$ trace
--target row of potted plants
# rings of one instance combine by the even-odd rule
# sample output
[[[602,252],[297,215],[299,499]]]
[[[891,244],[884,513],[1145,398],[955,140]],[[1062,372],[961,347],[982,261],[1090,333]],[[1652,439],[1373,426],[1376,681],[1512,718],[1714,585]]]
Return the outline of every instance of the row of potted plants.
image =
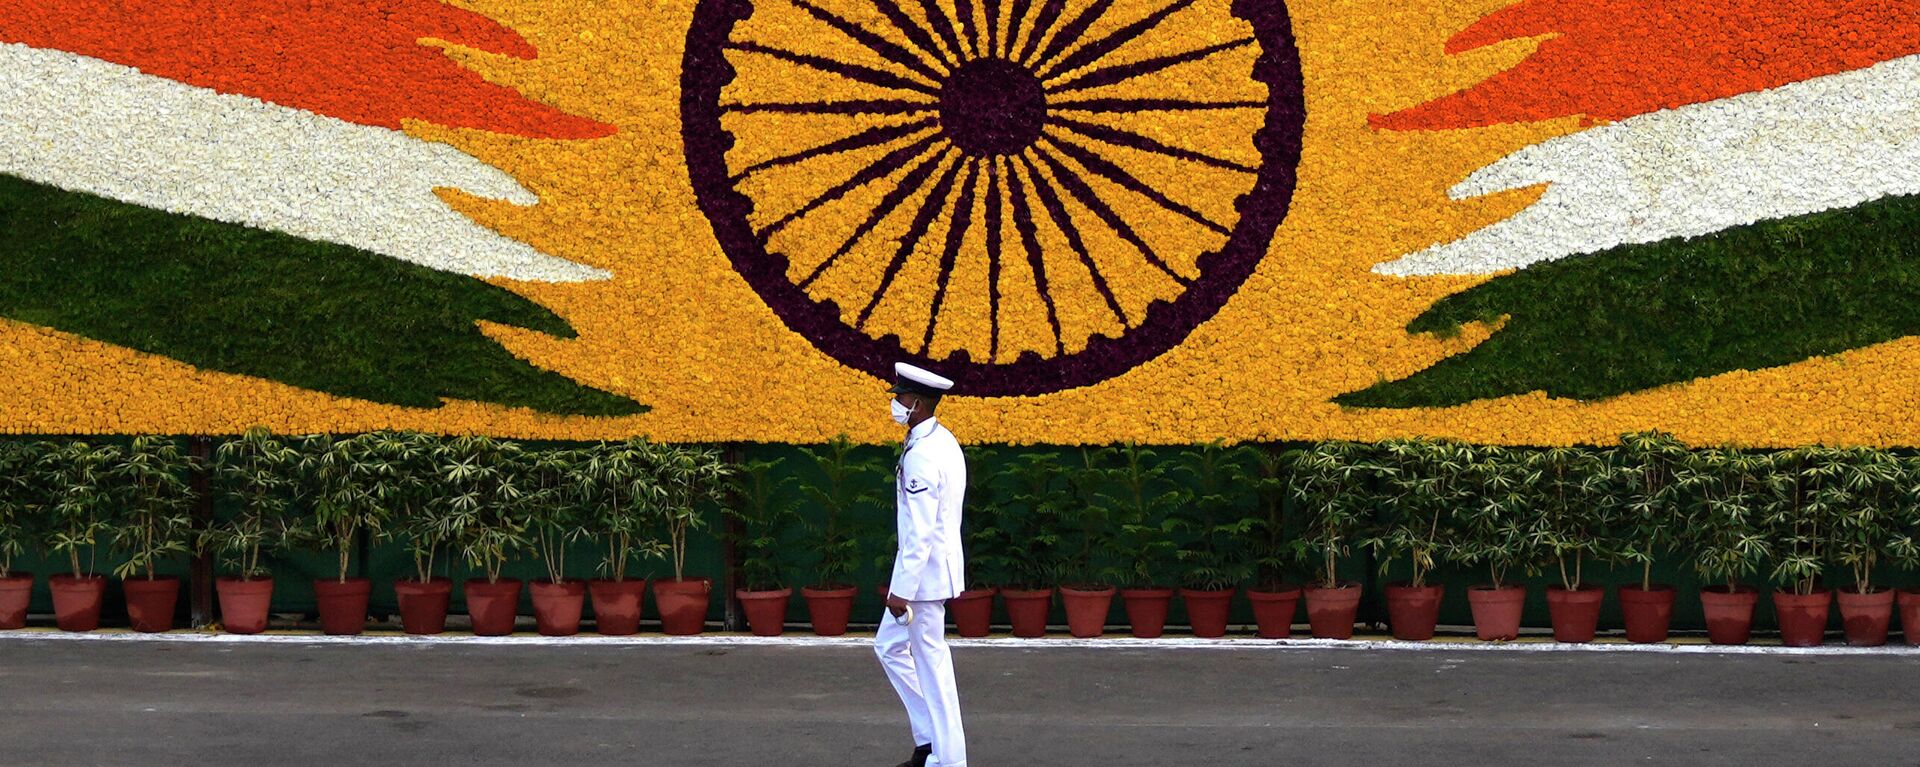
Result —
[[[1594,637],[1605,590],[1585,577],[1596,562],[1638,569],[1642,577],[1617,589],[1628,639],[1642,643],[1666,640],[1676,590],[1652,580],[1654,563],[1684,558],[1710,585],[1699,592],[1712,641],[1737,644],[1749,638],[1758,590],[1739,581],[1765,568],[1778,587],[1772,598],[1787,645],[1822,642],[1835,592],[1822,585],[1828,568],[1844,569],[1852,579],[1837,592],[1849,642],[1866,646],[1886,641],[1896,600],[1920,625],[1920,592],[1897,592],[1874,579],[1881,564],[1920,568],[1920,459],[1882,450],[1811,448],[1774,451],[1686,447],[1665,434],[1630,434],[1613,447],[1524,449],[1433,440],[1319,444],[1291,450],[1214,444],[1169,451],[1133,446],[1022,453],[1005,472],[978,479],[967,509],[970,589],[950,605],[962,636],[984,636],[995,595],[1002,599],[1016,637],[1044,634],[1056,592],[1064,601],[1070,634],[1100,635],[1118,595],[1135,636],[1159,636],[1173,595],[1180,595],[1197,636],[1224,634],[1231,599],[1244,582],[1263,637],[1285,637],[1302,601],[1316,637],[1350,637],[1362,594],[1358,583],[1341,577],[1340,565],[1360,549],[1374,554],[1384,574],[1405,575],[1384,590],[1393,635],[1416,640],[1433,636],[1445,592],[1432,576],[1442,566],[1485,573],[1488,582],[1467,592],[1479,636],[1490,641],[1517,637],[1527,591],[1513,576],[1551,573],[1555,581],[1546,594],[1556,638],[1583,642]],[[789,548],[775,545],[791,516],[765,497],[748,512],[756,545],[741,549],[756,594],[783,610],[786,592],[777,587]]]
[[[684,575],[689,535],[704,524],[703,509],[720,500],[732,470],[713,449],[630,442],[544,449],[482,436],[444,438],[403,432],[285,437],[258,430],[220,443],[209,460],[186,455],[170,438],[141,436],[124,445],[78,441],[0,442],[0,629],[23,626],[32,575],[11,570],[12,559],[33,539],[67,560],[71,571],[48,578],[58,626],[80,632],[97,627],[107,579],[93,570],[97,555],[108,546],[124,559],[113,573],[122,580],[131,627],[141,632],[171,629],[180,582],[158,571],[165,560],[197,551],[217,552],[225,573],[215,582],[225,630],[251,634],[265,629],[275,583],[265,564],[276,549],[299,547],[337,554],[337,574],[313,582],[322,627],[328,634],[357,634],[366,624],[371,583],[349,574],[352,551],[366,538],[402,543],[413,558],[413,575],[394,584],[404,628],[412,634],[444,631],[453,585],[446,572],[456,558],[476,574],[463,587],[476,634],[511,633],[523,584],[501,574],[509,560],[525,554],[540,559],[548,576],[531,584],[537,622],[543,634],[577,633],[588,596],[601,634],[635,633],[648,580],[628,578],[631,565],[649,558],[670,559],[673,577],[650,582],[666,633],[700,632],[710,603],[711,581]],[[189,472],[206,472],[228,511],[196,527]],[[598,580],[574,578],[566,552],[583,540],[601,549]]]

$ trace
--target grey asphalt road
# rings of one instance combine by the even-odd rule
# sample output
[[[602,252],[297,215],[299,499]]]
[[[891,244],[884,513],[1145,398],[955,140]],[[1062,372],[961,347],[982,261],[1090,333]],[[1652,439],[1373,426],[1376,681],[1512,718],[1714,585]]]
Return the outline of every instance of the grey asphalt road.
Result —
[[[1036,649],[975,647],[955,649],[975,767],[1043,765],[1773,765],[1920,765],[1920,661],[1910,657],[1844,657],[1299,650]],[[717,765],[894,765],[912,748],[902,714],[869,651],[856,647],[520,646],[164,643],[10,640],[0,644],[0,765]]]

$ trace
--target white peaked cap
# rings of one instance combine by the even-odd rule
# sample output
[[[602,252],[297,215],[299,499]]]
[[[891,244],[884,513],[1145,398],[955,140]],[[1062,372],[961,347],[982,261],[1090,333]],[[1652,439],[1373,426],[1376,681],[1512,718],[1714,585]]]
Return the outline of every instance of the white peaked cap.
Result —
[[[918,387],[938,392],[944,392],[950,390],[954,384],[952,380],[913,365],[898,361],[894,366],[896,377],[900,383],[910,383]]]

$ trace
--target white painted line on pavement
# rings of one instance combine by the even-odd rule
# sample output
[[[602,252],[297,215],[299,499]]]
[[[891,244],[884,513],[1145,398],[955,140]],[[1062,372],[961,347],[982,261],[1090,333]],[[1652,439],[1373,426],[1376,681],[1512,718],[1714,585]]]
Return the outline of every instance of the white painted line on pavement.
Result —
[[[1484,642],[1464,637],[1446,637],[1423,642],[1382,639],[1331,640],[1307,638],[1272,640],[1245,637],[1214,639],[1187,637],[1138,638],[1114,636],[1084,639],[1061,637],[1030,639],[999,637],[979,639],[948,638],[954,647],[1030,650],[1069,649],[1125,650],[1224,650],[1257,651],[1328,650],[1447,652],[1734,654],[1740,655],[1842,656],[1855,655],[1920,658],[1920,648],[1898,643],[1877,647],[1854,647],[1836,644],[1796,649],[1775,644],[1713,645],[1697,639],[1657,644],[1632,644],[1613,638],[1587,643],[1559,643],[1544,639],[1525,639],[1508,642]],[[487,637],[459,634],[415,636],[383,631],[353,636],[331,636],[310,632],[272,632],[253,636],[183,629],[155,635],[116,629],[77,633],[42,628],[0,632],[0,641],[190,642],[247,644],[458,645],[552,647],[655,646],[716,647],[870,647],[874,639],[868,635],[829,637],[798,635],[767,637],[733,634],[706,634],[690,636],[643,635],[614,637],[584,634],[568,637],[550,637],[533,634]]]

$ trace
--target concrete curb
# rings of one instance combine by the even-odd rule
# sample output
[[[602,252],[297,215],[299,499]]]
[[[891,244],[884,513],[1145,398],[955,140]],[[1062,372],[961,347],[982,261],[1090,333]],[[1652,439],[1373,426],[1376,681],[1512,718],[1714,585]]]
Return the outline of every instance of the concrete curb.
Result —
[[[976,639],[949,638],[954,647],[1043,651],[1052,649],[1270,651],[1309,650],[1337,650],[1425,652],[1590,653],[1646,653],[1667,654],[1920,657],[1920,647],[1893,643],[1880,647],[1856,647],[1834,644],[1805,648],[1782,647],[1774,639],[1746,645],[1711,645],[1703,639],[1680,639],[1658,644],[1633,644],[1614,637],[1583,644],[1561,644],[1544,637],[1528,637],[1508,642],[1485,642],[1469,637],[1442,637],[1420,643],[1362,636],[1353,640],[1301,639],[1270,640],[1247,637],[1215,639],[1184,637],[1140,639],[1125,636],[1083,639],[1065,637],[1030,639],[999,637]],[[647,635],[612,637],[584,634],[568,637],[549,637],[525,633],[499,637],[484,637],[462,634],[419,636],[380,630],[355,636],[330,636],[311,631],[272,631],[254,636],[183,629],[159,634],[138,633],[119,628],[82,633],[64,632],[45,627],[0,632],[0,641],[148,642],[165,643],[398,645],[424,647],[452,645],[559,647],[659,646],[664,647],[871,647],[872,635],[858,634],[839,637],[792,636],[770,637],[717,633],[688,636]]]

